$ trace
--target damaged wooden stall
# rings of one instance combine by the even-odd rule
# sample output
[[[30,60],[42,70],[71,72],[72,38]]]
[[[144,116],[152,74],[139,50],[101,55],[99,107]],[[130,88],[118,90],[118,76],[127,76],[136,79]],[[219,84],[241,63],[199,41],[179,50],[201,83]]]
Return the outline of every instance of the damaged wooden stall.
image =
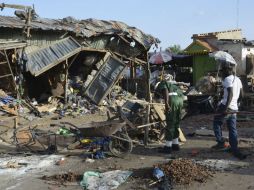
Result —
[[[29,30],[30,34],[29,37],[23,35],[24,28],[28,28],[25,18],[20,16],[14,17],[10,17],[0,16],[1,21],[0,26],[0,40],[12,40],[25,41],[27,42],[26,51],[29,68],[24,72],[28,72],[25,77],[32,81],[34,76],[39,80],[47,75],[51,69],[54,74],[64,68],[59,66],[66,64],[66,60],[68,59],[69,64],[74,60],[77,55],[77,51],[72,54],[73,50],[72,49],[64,55],[59,56],[57,52],[55,52],[54,48],[61,49],[61,45],[67,42],[66,38],[71,37],[83,47],[99,50],[112,52],[117,57],[121,60],[123,59],[134,60],[141,60],[146,62],[146,53],[153,44],[159,43],[159,40],[148,34],[146,34],[137,28],[129,26],[123,22],[115,21],[108,21],[93,19],[78,20],[72,17],[68,17],[61,19],[48,19],[42,18],[37,15],[30,18],[29,23]],[[47,87],[49,86],[48,81],[44,81],[41,79],[43,84]],[[27,95],[31,98],[34,98],[28,95],[33,92],[30,90]],[[49,52],[49,58],[45,56]],[[29,86],[34,82],[30,82],[27,86]],[[43,62],[47,62],[46,66]],[[40,68],[37,72],[36,68]],[[40,58],[43,58],[41,63]],[[54,70],[55,67],[60,67],[58,68]],[[39,85],[32,85],[36,87]],[[55,58],[52,61],[51,58]],[[36,67],[31,67],[31,65]]]
[[[12,105],[12,107],[9,106],[9,102],[10,102],[14,99],[13,97],[20,99],[22,91],[21,82],[21,77],[22,77],[21,73],[21,69],[22,65],[20,65],[18,61],[18,56],[19,58],[18,52],[21,52],[26,45],[26,43],[14,41],[7,42],[5,41],[1,41],[0,44],[0,100],[1,98],[0,105],[0,111],[1,111],[6,114],[2,115],[1,116],[0,121],[3,122],[7,120],[13,119],[14,121],[14,128],[17,128],[18,118],[17,105]]]
[[[81,50],[81,46],[76,40],[71,37],[69,37],[46,46],[39,48],[35,48],[34,50],[30,47],[26,50],[27,54],[26,71],[30,71],[25,74],[27,84],[27,92],[30,97],[35,97],[41,101],[51,96],[62,98],[66,101],[67,97],[68,68],[76,58],[78,54]],[[41,97],[43,95],[46,97]]]
[[[29,24],[22,16],[14,17],[10,17],[0,16],[1,21],[0,26],[0,40],[27,41],[25,51],[21,53],[24,66],[22,73],[25,79],[23,85],[25,92],[23,98],[29,97],[31,101],[33,98],[40,102],[47,101],[48,97],[54,96],[67,101],[69,96],[71,83],[68,83],[80,78],[73,70],[77,65],[83,65],[87,66],[87,73],[83,73],[83,77],[81,81],[81,95],[87,97],[94,103],[100,105],[109,94],[111,88],[115,85],[117,81],[122,81],[126,67],[130,67],[130,77],[126,80],[134,85],[134,95],[136,89],[140,89],[137,93],[137,95],[148,100],[150,96],[148,79],[149,74],[147,66],[147,53],[152,45],[160,43],[158,39],[136,28],[119,21],[109,21],[93,19],[78,20],[72,17],[68,17],[61,19],[48,19],[42,18],[37,15],[29,18]],[[142,78],[137,77],[136,69],[143,66],[144,70]],[[29,36],[23,35],[23,30],[29,28]],[[92,67],[83,63],[92,63]],[[100,67],[96,68],[99,63],[101,63]],[[127,90],[132,90],[128,87]]]
[[[122,80],[124,76],[124,71],[129,65],[130,74],[130,78],[127,80],[135,80],[137,73],[134,71],[138,64],[145,68],[146,66],[146,62],[138,59],[129,59],[120,55],[106,51],[99,50],[88,48],[83,47],[79,55],[75,61],[71,66],[69,70],[70,75],[70,79],[81,85],[80,91],[82,91],[82,95],[86,96],[88,98],[97,105],[105,105],[103,104],[111,105],[111,100],[110,93],[115,84]],[[145,71],[141,79],[145,82],[142,86],[142,91],[147,94],[151,93],[147,91],[147,86],[149,86],[147,80],[147,72]],[[134,124],[127,120],[122,117],[128,124],[128,125],[133,126]],[[150,117],[150,114],[148,111],[146,119]],[[146,120],[143,124],[148,122]],[[149,135],[147,132],[145,136]],[[150,97],[146,96],[145,98]]]
[[[82,46],[82,50],[73,64],[69,68],[70,79],[82,85],[81,91],[84,96],[88,97],[91,101],[97,105],[103,105],[103,100],[109,95],[112,88],[117,83],[121,83],[124,77],[124,71],[126,71],[126,68],[131,65],[131,71],[137,64],[144,64],[145,62],[136,58],[134,59],[129,59],[125,57],[115,53],[104,50],[99,50],[91,48],[83,47]],[[135,73],[132,71],[131,72],[132,79],[134,79]]]
[[[22,65],[18,65],[18,52],[21,52],[22,50],[26,45],[26,43],[12,41],[14,42],[1,41],[3,42],[0,41],[0,89],[1,89],[9,95],[11,95],[15,97],[20,97],[19,92],[18,86],[17,82],[21,82],[20,81],[16,81],[15,77],[20,75]]]

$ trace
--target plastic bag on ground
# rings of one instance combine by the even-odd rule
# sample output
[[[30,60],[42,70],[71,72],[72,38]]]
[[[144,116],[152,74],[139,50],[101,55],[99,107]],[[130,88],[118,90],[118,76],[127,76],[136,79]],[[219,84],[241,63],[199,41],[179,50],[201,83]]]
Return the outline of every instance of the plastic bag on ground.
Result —
[[[132,173],[133,172],[129,171],[113,170],[115,171],[110,171],[102,173],[94,172],[89,171],[84,173],[83,179],[80,184],[87,190],[95,190],[93,189],[102,190],[108,190],[117,189],[119,185],[120,185],[126,181],[127,179]]]

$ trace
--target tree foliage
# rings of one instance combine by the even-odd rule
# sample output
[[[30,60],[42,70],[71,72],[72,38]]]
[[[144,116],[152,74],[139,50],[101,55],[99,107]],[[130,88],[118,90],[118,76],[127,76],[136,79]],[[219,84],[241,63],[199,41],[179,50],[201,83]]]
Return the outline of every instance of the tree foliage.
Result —
[[[178,54],[182,53],[184,51],[180,48],[182,47],[178,44],[173,44],[175,45],[170,46],[167,48],[165,49],[173,53]]]

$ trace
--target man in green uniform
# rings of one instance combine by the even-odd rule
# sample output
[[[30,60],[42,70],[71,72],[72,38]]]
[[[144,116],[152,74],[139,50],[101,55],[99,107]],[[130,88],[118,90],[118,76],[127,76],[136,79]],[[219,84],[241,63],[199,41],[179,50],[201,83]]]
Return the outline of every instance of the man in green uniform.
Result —
[[[183,93],[179,87],[173,84],[169,81],[164,81],[160,82],[157,88],[158,90],[163,96],[165,104],[166,125],[165,132],[165,138],[166,142],[165,146],[158,152],[164,153],[168,153],[170,154],[172,150],[177,151],[181,150],[180,149],[178,140],[179,136],[179,131],[181,116],[181,111],[183,107],[184,94]]]

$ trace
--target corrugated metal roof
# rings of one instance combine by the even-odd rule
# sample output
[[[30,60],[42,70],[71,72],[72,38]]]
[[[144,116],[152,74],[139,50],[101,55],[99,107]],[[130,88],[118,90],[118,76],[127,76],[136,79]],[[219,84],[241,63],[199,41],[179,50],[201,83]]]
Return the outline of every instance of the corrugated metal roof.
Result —
[[[5,48],[5,50],[9,49],[22,48],[26,46],[27,44],[23,42],[12,42],[4,41],[6,42],[1,41],[0,44],[0,50],[4,50]]]
[[[131,27],[122,22],[114,21],[108,21],[93,19],[80,20],[70,19],[52,19],[38,18],[31,22],[31,29],[50,30],[67,31],[75,33],[83,37],[89,38],[95,36],[102,34],[114,34],[123,35],[127,37],[132,38],[148,49],[154,44],[160,42],[159,39],[152,36],[144,33],[140,30],[134,27]],[[17,17],[0,16],[0,27],[17,28],[23,28],[25,25],[25,21]]]
[[[213,46],[213,45],[208,42],[207,41],[198,39],[198,40],[193,41],[186,49],[185,47],[184,53],[186,53],[188,55],[196,55],[207,54],[211,52],[217,51],[218,49],[218,48]],[[197,50],[197,44],[199,48]]]
[[[27,54],[28,59],[27,64],[27,71],[28,71],[35,76],[37,76],[48,70],[63,61],[72,56],[80,51],[81,51],[81,45],[72,38],[70,37],[65,39],[64,39],[57,42],[48,46]]]
[[[215,47],[211,44],[206,41],[202,40],[195,40],[207,49],[210,51],[208,52],[213,52],[218,50],[219,49]]]

